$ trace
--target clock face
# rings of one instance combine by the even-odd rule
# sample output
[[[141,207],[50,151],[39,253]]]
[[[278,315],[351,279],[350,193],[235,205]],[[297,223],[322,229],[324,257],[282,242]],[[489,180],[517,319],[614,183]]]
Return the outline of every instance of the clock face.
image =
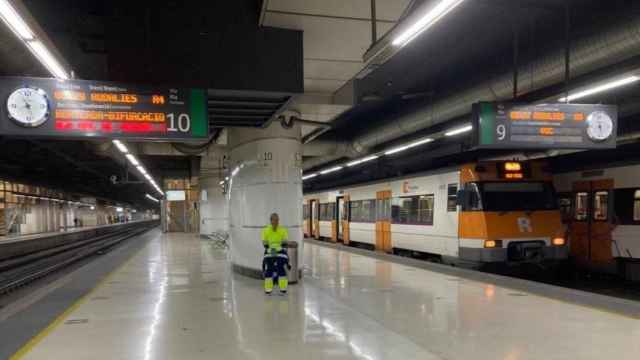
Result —
[[[9,116],[13,121],[22,126],[29,127],[36,127],[46,122],[49,116],[49,103],[45,92],[40,89],[27,87],[23,87],[12,92],[7,101],[7,107]]]
[[[613,131],[613,121],[610,116],[606,113],[601,111],[596,111],[587,116],[587,134],[590,139],[594,141],[605,141],[612,135]]]

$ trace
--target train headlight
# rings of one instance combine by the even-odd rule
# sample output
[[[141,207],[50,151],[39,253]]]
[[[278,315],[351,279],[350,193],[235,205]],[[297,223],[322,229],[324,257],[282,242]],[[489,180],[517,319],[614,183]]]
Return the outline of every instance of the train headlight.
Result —
[[[552,240],[552,244],[556,246],[561,246],[565,245],[565,239],[562,237],[557,237]]]
[[[498,248],[502,247],[502,241],[500,240],[485,240],[484,243],[484,247],[487,248]]]

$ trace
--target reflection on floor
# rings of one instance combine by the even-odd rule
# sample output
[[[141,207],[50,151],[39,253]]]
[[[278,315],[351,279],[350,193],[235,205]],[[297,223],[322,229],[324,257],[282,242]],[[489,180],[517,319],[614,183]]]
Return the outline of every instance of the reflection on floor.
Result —
[[[261,282],[231,273],[225,253],[194,236],[182,234],[160,235],[98,288],[73,312],[26,355],[25,359],[282,359],[475,359],[637,359],[640,352],[640,321],[507,289],[309,244],[304,246],[305,277],[301,283],[293,286],[287,296],[263,296]]]

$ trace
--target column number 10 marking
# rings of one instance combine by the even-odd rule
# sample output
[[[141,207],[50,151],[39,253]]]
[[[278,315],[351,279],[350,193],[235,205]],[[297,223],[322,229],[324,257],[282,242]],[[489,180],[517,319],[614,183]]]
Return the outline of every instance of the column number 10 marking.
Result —
[[[191,128],[191,121],[189,115],[185,113],[178,114],[176,119],[176,114],[170,113],[166,115],[169,122],[167,130],[171,132],[177,132],[188,133]]]

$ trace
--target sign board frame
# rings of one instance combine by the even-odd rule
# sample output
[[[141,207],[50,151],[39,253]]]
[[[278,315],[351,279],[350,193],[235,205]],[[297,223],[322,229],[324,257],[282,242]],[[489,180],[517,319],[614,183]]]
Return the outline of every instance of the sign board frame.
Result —
[[[43,138],[72,140],[103,139],[147,140],[160,141],[200,141],[207,140],[209,136],[209,127],[207,107],[207,91],[202,89],[159,87],[90,80],[61,80],[49,78],[19,77],[0,77],[0,134],[15,137]]]
[[[617,137],[618,115],[617,106],[611,105],[589,104],[523,104],[504,102],[481,102],[473,105],[473,133],[472,148],[479,149],[573,149],[578,150],[611,149],[616,147]]]

